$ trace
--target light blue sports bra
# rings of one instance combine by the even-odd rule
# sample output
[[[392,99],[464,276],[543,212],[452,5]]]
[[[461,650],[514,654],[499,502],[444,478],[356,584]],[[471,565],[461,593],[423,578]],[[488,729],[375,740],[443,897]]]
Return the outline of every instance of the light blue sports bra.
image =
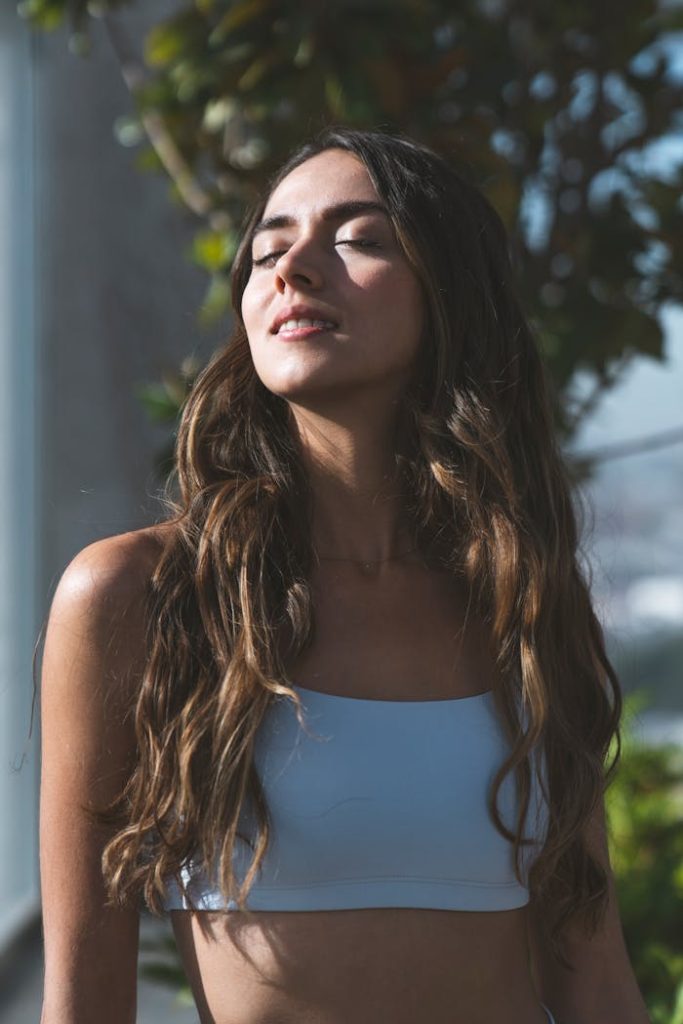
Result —
[[[515,878],[511,845],[496,829],[487,811],[487,794],[492,779],[508,749],[491,691],[464,698],[417,701],[367,699],[327,694],[294,685],[302,700],[308,732],[300,727],[293,704],[287,697],[275,697],[257,734],[254,756],[272,818],[271,842],[245,905],[254,910],[306,911],[371,907],[410,907],[478,911],[508,910],[528,903],[528,889]],[[235,900],[225,903],[214,879],[192,858],[181,869],[182,882],[200,910],[234,910]],[[526,834],[535,843],[522,849],[523,879],[546,837],[547,811],[534,770]],[[513,777],[506,776],[498,800],[504,822],[514,831],[516,801]],[[189,909],[191,904],[173,878],[168,878],[164,910]],[[243,880],[253,856],[246,843],[237,839],[234,864],[238,879]],[[240,820],[248,828],[249,816]]]

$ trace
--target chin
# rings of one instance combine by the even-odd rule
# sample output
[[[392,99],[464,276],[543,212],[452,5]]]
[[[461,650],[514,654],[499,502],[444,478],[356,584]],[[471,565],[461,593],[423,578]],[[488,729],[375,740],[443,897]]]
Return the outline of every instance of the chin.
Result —
[[[374,388],[377,397],[398,374],[402,377],[408,372],[405,367],[357,367],[349,369],[347,365],[345,374],[340,365],[333,366],[328,363],[316,366],[297,366],[281,367],[282,372],[259,374],[260,381],[270,392],[291,403],[313,409],[341,401],[352,403],[356,400],[366,400]]]
[[[333,375],[321,368],[306,372],[300,371],[276,376],[272,375],[259,376],[263,384],[269,391],[288,401],[304,404],[306,400],[319,401],[327,396],[333,397],[336,389],[350,386],[350,384],[333,378]]]

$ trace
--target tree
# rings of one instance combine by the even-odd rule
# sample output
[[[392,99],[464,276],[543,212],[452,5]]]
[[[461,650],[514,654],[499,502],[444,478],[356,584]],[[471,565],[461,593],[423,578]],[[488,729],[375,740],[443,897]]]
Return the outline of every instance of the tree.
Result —
[[[244,210],[296,143],[327,122],[402,130],[434,147],[461,165],[480,183],[510,230],[524,298],[557,389],[556,423],[564,441],[636,354],[664,359],[659,313],[662,303],[682,300],[683,212],[681,202],[682,164],[661,170],[651,153],[680,127],[683,87],[671,60],[674,32],[683,25],[683,10],[648,0],[632,0],[626,9],[614,0],[556,0],[551,4],[524,0],[305,0],[185,0],[175,15],[157,23],[141,42],[126,37],[123,10],[135,0],[23,0],[18,10],[38,28],[51,29],[68,22],[76,50],[87,52],[92,17],[102,19],[132,95],[134,110],[120,125],[120,140],[140,143],[139,165],[144,169],[163,170],[170,178],[171,192],[198,216],[194,256],[210,277],[200,317],[211,321],[227,308],[230,266]],[[580,404],[571,393],[571,382],[579,368],[593,374],[594,388]],[[191,377],[170,382],[176,390],[191,383]]]

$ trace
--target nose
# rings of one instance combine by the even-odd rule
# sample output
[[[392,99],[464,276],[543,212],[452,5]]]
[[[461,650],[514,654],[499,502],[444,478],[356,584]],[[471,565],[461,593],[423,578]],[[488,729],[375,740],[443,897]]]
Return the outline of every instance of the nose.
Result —
[[[279,257],[275,266],[275,281],[277,290],[283,295],[288,286],[294,289],[306,288],[311,289],[320,289],[323,284],[323,279],[319,264],[315,259],[312,249],[304,243],[294,243],[288,250]]]

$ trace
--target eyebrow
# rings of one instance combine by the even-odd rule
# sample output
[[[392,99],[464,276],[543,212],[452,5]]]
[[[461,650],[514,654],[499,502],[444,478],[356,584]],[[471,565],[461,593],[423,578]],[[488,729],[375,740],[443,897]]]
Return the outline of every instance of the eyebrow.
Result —
[[[375,201],[354,200],[333,205],[324,209],[321,216],[324,221],[344,220],[359,215],[372,212],[378,212],[389,218],[388,209],[382,204]],[[296,226],[296,219],[290,215],[283,214],[263,219],[256,224],[252,232],[252,239],[263,232],[280,228]]]

